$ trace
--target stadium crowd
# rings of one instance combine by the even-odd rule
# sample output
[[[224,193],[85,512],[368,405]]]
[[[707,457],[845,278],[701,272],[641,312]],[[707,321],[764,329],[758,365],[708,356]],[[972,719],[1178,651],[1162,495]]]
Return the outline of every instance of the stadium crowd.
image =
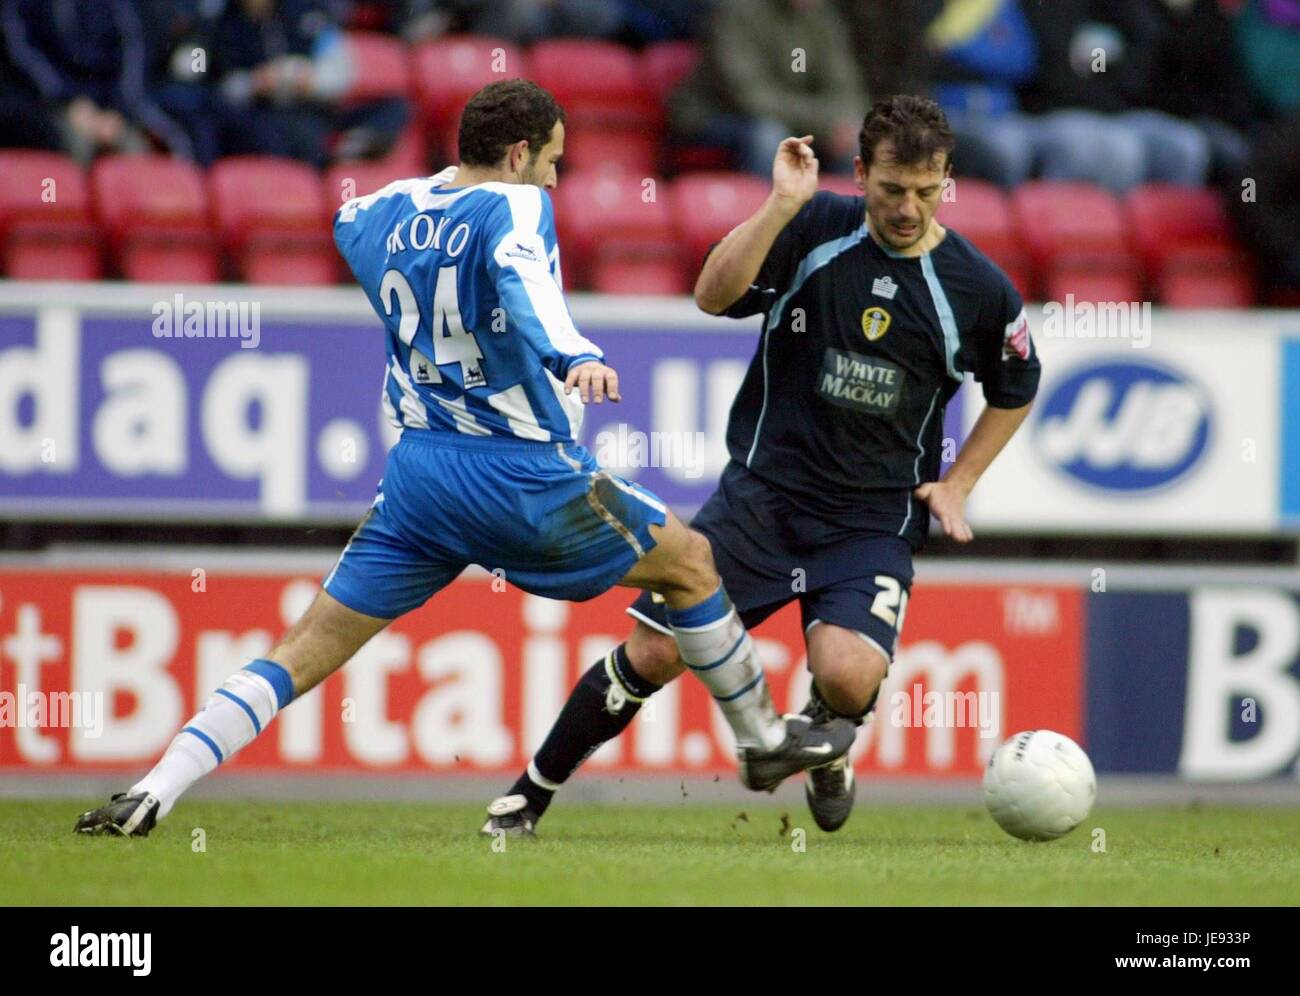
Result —
[[[981,244],[1034,297],[1048,297],[1068,284],[1097,299],[1150,293],[1173,304],[1300,303],[1300,0],[317,0],[0,0],[0,149],[45,150],[46,159],[0,152],[0,173],[48,176],[54,155],[73,186],[84,173],[86,205],[80,218],[33,210],[21,193],[0,193],[0,269],[8,276],[108,276],[334,282],[338,266],[300,253],[283,266],[257,266],[244,253],[258,239],[256,211],[224,208],[218,200],[258,187],[280,201],[284,186],[323,171],[322,200],[310,229],[347,197],[400,175],[422,175],[455,158],[456,113],[468,94],[494,79],[526,75],[552,90],[571,116],[566,169],[610,215],[641,230],[623,243],[560,209],[577,287],[678,292],[712,233],[682,230],[684,213],[715,227],[748,214],[780,137],[813,133],[829,187],[849,191],[861,119],[872,98],[902,91],[930,93],[944,107],[959,139],[953,175],[970,181],[971,203],[944,205],[950,222]],[[166,183],[206,203],[187,207],[211,219],[212,260],[181,272],[157,270],[162,254],[132,254],[123,207],[98,204],[100,197],[130,198],[135,187]],[[614,207],[647,178],[664,188],[659,210]],[[1179,256],[1171,265],[1158,245],[1171,233]],[[1062,232],[1020,238],[1029,221]],[[299,249],[323,232],[295,231]],[[99,240],[80,254],[61,242]],[[149,169],[115,163],[148,155]]]

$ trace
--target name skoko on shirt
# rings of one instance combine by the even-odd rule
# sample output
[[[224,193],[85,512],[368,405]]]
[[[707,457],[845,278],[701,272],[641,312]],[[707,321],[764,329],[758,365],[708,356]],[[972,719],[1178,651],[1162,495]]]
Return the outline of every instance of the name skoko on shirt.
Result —
[[[409,249],[441,251],[451,258],[457,258],[468,243],[471,232],[469,222],[462,221],[452,226],[451,218],[444,216],[436,220],[429,214],[417,214],[410,218],[401,220],[391,231],[386,240],[386,247],[389,255]]]
[[[824,399],[833,404],[863,412],[882,415],[892,414],[898,409],[904,378],[903,371],[896,365],[849,351],[827,348],[825,352],[819,392]]]
[[[151,971],[151,933],[115,933],[81,932],[79,927],[74,925],[68,933],[55,933],[51,938],[50,964],[55,967],[130,967],[134,976],[141,977],[149,975]]]

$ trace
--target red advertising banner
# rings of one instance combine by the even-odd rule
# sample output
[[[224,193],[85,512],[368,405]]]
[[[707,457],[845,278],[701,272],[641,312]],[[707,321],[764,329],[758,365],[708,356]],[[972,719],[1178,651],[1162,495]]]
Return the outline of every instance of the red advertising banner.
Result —
[[[140,770],[152,764],[178,729],[230,672],[267,651],[314,597],[319,579],[309,575],[60,570],[0,570],[0,772]],[[528,596],[485,575],[468,575],[372,640],[345,668],[280,715],[271,728],[227,765],[247,771],[385,773],[507,773],[520,768],[541,741],[579,675],[628,632],[630,592],[615,591],[588,603],[570,604]],[[886,775],[974,778],[1000,740],[1021,729],[1046,726],[1083,741],[1082,590],[1064,586],[987,584],[918,585],[908,606],[902,645],[882,692],[877,714],[856,745],[860,772]],[[592,770],[683,775],[727,771],[734,765],[731,734],[701,685],[688,675],[653,697],[624,736],[601,749],[588,764]],[[802,706],[808,681],[797,611],[787,609],[755,631],[778,709]]]

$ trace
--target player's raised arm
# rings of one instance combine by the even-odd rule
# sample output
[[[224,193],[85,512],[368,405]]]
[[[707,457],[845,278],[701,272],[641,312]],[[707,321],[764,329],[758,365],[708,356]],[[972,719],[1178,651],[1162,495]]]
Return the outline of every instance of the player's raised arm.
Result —
[[[727,235],[710,253],[695,285],[694,295],[697,306],[710,314],[720,314],[741,298],[753,283],[779,234],[816,192],[818,183],[818,162],[810,146],[813,136],[808,135],[801,138],[786,138],[779,147],[774,161],[772,192],[757,212]]]

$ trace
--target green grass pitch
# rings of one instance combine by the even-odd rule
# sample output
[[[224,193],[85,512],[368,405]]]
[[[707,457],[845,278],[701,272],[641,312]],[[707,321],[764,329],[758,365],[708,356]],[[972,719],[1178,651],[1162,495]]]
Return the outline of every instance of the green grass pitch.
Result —
[[[542,823],[538,841],[507,838],[503,851],[476,835],[484,810],[476,805],[373,803],[184,802],[148,839],[84,838],[72,834],[73,819],[96,800],[0,802],[0,905],[663,904],[872,904],[905,905],[993,904],[1288,905],[1300,902],[1300,809],[1183,807],[1096,810],[1075,833],[1049,844],[1027,844],[1006,837],[978,807],[859,807],[846,827],[834,835],[819,832],[802,806],[787,811],[764,804],[745,808],[712,806],[565,805],[561,799]],[[1094,851],[1094,827],[1105,831],[1105,852]],[[206,850],[196,852],[194,828],[203,828]]]

